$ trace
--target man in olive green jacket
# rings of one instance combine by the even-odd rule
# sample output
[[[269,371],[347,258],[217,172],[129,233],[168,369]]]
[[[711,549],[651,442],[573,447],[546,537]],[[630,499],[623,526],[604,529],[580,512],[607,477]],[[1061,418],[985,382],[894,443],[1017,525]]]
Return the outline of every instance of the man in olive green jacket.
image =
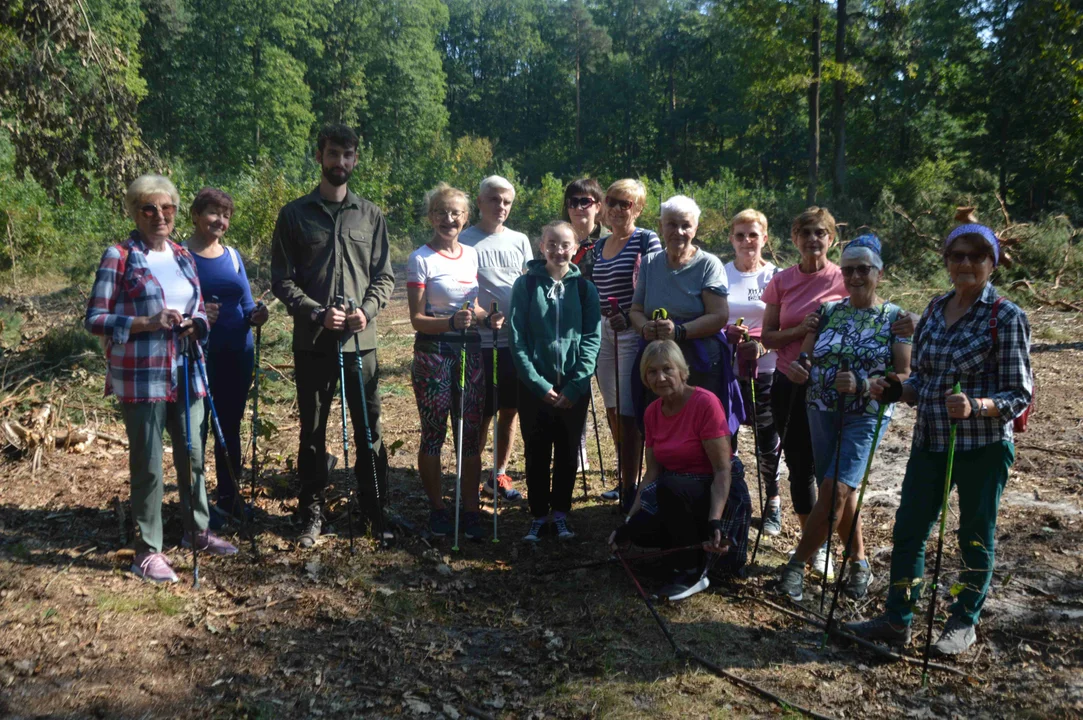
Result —
[[[354,430],[355,468],[361,507],[370,520],[377,516],[376,485],[379,481],[379,498],[387,502],[387,454],[382,440],[376,352],[376,317],[390,299],[394,285],[386,223],[379,208],[348,190],[347,182],[357,162],[358,137],[349,127],[333,124],[320,132],[316,157],[322,172],[319,186],[310,193],[289,203],[280,211],[274,233],[272,251],[272,291],[294,317],[293,346],[298,405],[301,425],[298,464],[301,486],[299,512],[303,528],[299,541],[302,547],[312,547],[320,535],[328,472],[326,461],[326,427],[339,376],[338,343],[345,339],[344,356],[346,399]],[[359,337],[368,424],[372,431],[377,478],[372,478],[372,464],[368,456],[353,336]],[[354,299],[359,307],[352,313],[333,305],[335,296]]]

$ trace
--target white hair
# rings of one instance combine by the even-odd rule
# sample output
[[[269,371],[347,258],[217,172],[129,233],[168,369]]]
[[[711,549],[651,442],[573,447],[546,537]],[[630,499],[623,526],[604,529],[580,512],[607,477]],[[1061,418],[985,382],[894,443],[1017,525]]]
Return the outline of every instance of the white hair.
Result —
[[[865,247],[854,247],[848,246],[843,250],[839,265],[846,264],[850,265],[863,263],[873,267],[879,270],[883,270],[883,262],[881,257],[869,248]]]
[[[510,192],[514,201],[515,196],[515,188],[506,178],[496,175],[492,175],[482,180],[479,186],[479,197],[484,197],[490,190],[505,191]]]
[[[668,213],[673,213],[685,215],[691,215],[694,221],[698,223],[702,211],[697,204],[692,198],[682,195],[675,195],[661,204],[660,211],[660,216],[664,216]]]

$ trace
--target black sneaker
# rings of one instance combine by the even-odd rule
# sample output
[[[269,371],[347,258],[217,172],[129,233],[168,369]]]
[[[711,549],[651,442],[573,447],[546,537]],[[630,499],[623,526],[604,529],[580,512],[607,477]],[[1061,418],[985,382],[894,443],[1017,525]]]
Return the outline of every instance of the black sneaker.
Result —
[[[685,571],[676,571],[673,581],[662,588],[658,593],[658,597],[671,602],[675,602],[683,600],[706,589],[710,583],[706,574],[696,570],[687,570]]]
[[[863,565],[858,562],[851,562],[849,565],[849,571],[843,591],[847,596],[853,599],[858,600],[862,599],[867,593],[869,585],[872,579],[871,569],[867,564]]]
[[[454,527],[449,512],[445,509],[439,509],[430,511],[429,524],[429,530],[433,536],[440,537],[446,537],[454,532]]]
[[[480,512],[465,512],[463,515],[463,531],[466,537],[472,540],[482,540],[488,537],[488,532],[487,527]]]
[[[898,646],[905,646],[910,643],[912,634],[910,626],[902,626],[892,623],[885,613],[875,618],[863,622],[847,623],[842,626],[845,631],[862,638],[873,641],[882,641],[889,645]]]
[[[557,536],[560,540],[569,540],[575,538],[576,534],[572,531],[568,525],[565,517],[555,518],[552,524],[556,532]]]
[[[539,518],[534,518],[527,533],[522,539],[523,541],[533,543],[540,543],[543,531],[547,524],[547,517],[541,517]]]
[[[304,525],[304,529],[298,540],[298,544],[303,548],[310,548],[315,545],[322,531],[322,523],[319,512],[310,517]]]

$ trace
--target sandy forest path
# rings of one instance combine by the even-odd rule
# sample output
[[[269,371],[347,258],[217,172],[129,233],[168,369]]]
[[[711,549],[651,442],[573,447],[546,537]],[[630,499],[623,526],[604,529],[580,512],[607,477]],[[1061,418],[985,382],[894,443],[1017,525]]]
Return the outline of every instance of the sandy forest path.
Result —
[[[203,588],[191,590],[191,555],[176,548],[181,528],[175,483],[167,470],[166,548],[183,581],[168,588],[142,583],[126,571],[132,554],[122,543],[113,501],[127,499],[127,450],[100,437],[88,446],[44,453],[36,470],[32,457],[9,451],[0,462],[0,717],[219,718],[338,717],[660,718],[789,716],[779,707],[675,657],[618,565],[568,571],[562,568],[608,557],[603,541],[619,520],[610,505],[601,502],[597,452],[590,441],[589,500],[576,502],[572,520],[579,537],[566,544],[548,538],[535,550],[518,541],[529,522],[524,502],[501,507],[501,543],[467,543],[454,555],[448,543],[405,536],[393,550],[376,552],[368,539],[350,556],[344,520],[310,552],[293,544],[296,436],[287,323],[280,305],[272,304],[274,319],[264,333],[264,392],[260,403],[271,437],[260,442],[263,461],[258,502],[259,560],[236,534],[239,556],[202,560]],[[749,597],[768,598],[773,569],[797,542],[797,527],[784,497],[785,528],[781,537],[764,539],[759,570],[661,611],[681,644],[791,701],[834,717],[1083,717],[1083,318],[1049,310],[1030,311],[1040,401],[1029,432],[1018,438],[1018,458],[1003,502],[997,534],[997,568],[976,649],[954,664],[969,677],[935,672],[923,691],[919,670],[840,643],[820,651],[820,632]],[[124,433],[111,402],[100,399],[102,362],[94,344],[82,341],[73,321],[85,301],[76,289],[3,299],[0,419],[21,419],[48,400],[59,417],[57,433],[71,425],[122,438]],[[401,287],[380,326],[386,439],[392,447],[393,504],[407,519],[422,525],[426,507],[414,468],[419,434],[409,375],[411,339]],[[844,619],[875,611],[885,597],[891,530],[914,415],[901,409],[877,458],[865,528],[876,577],[867,600],[842,605]],[[946,573],[953,578],[960,566],[953,536],[947,540]],[[446,491],[452,491],[453,455],[445,449]],[[521,444],[513,457],[514,477],[522,483]],[[340,493],[348,477],[339,467],[332,477]],[[607,469],[612,467],[612,447],[602,436]],[[758,504],[752,464],[748,484]],[[341,456],[337,430],[331,452]]]

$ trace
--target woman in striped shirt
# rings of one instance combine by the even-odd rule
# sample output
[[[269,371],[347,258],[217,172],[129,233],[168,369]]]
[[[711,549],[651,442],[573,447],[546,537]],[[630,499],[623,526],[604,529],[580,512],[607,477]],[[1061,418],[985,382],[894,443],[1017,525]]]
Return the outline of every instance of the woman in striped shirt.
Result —
[[[603,316],[601,345],[596,372],[605,403],[610,428],[619,445],[621,474],[617,489],[603,494],[603,498],[611,500],[619,498],[621,486],[630,492],[624,493],[630,503],[634,495],[635,481],[640,461],[641,435],[635,421],[631,390],[631,379],[639,342],[627,316],[631,306],[639,267],[647,255],[661,251],[662,246],[656,233],[635,226],[646,202],[646,188],[638,180],[625,179],[614,182],[608,189],[605,200],[605,222],[613,231],[595,245],[592,279],[600,294]]]

